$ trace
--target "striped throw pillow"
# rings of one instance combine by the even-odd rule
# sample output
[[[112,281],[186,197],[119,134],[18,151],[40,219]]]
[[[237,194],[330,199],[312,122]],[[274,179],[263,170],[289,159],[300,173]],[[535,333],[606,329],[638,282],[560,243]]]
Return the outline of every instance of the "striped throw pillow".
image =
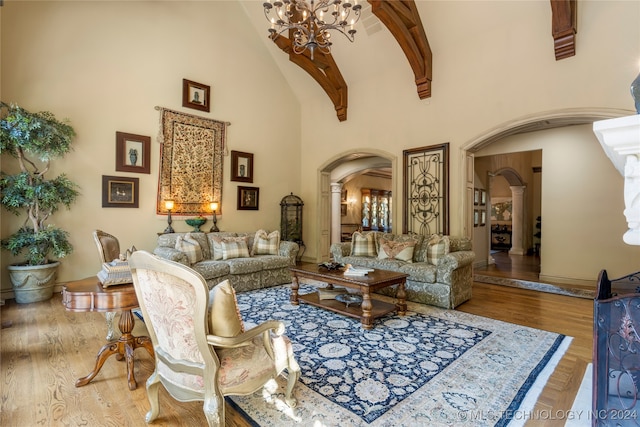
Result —
[[[248,258],[250,257],[247,245],[245,241],[236,241],[226,242],[224,241],[221,243],[222,249],[223,260],[238,258]]]
[[[375,238],[375,234],[372,232],[366,233],[354,232],[352,238],[351,252],[351,256],[360,256],[377,257],[377,252]]]
[[[255,235],[254,240],[252,251],[252,255],[278,255],[279,251],[280,237],[279,231],[274,231],[268,234],[265,230],[258,230]]]
[[[190,233],[185,234],[187,235],[177,237],[175,248],[176,249],[186,254],[188,260],[191,265],[203,260],[203,256],[202,249],[199,243],[192,237]]]
[[[427,262],[433,265],[437,265],[440,259],[449,253],[450,245],[449,236],[442,236],[435,234],[430,237],[430,238],[427,244],[427,249],[426,253],[427,257]]]

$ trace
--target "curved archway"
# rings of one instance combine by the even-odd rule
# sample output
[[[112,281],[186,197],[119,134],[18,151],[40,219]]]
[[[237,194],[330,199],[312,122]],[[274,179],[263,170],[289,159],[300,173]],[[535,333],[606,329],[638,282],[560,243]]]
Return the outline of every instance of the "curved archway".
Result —
[[[632,114],[629,109],[593,108],[571,108],[539,112],[509,120],[485,131],[461,145],[462,157],[473,164],[474,153],[494,143],[498,143],[506,137],[523,133],[533,132],[562,127],[577,125],[591,124],[595,121],[625,116]],[[468,223],[473,216],[473,201],[467,198],[463,203],[463,214]],[[465,182],[474,182],[474,176],[469,176],[469,173],[474,173],[474,169],[462,168],[461,174]],[[518,179],[507,171],[501,172],[507,172],[506,179],[511,179],[510,184],[518,186]],[[484,253],[482,251],[480,259]]]
[[[350,177],[380,168],[391,168],[392,191],[396,192],[397,172],[397,156],[382,150],[366,148],[348,150],[331,157],[318,168],[318,205],[319,209],[316,227],[319,237],[316,241],[316,246],[317,261],[327,261],[330,256],[329,249],[331,244],[332,226],[332,219],[339,215],[340,204],[339,197],[339,187],[332,189],[332,185],[339,184],[340,186]],[[396,211],[395,206],[391,214],[395,224]],[[338,200],[337,207],[335,201],[336,196]]]

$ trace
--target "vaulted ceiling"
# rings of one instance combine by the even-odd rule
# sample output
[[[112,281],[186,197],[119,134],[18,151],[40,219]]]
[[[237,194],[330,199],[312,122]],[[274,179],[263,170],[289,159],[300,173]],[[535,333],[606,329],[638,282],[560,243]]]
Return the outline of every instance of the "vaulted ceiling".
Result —
[[[371,7],[371,11],[393,36],[402,50],[413,72],[418,98],[423,99],[431,97],[433,60],[426,32],[414,0],[367,0]],[[271,39],[284,52],[289,55],[289,60],[307,72],[323,89],[334,105],[338,119],[343,122],[347,119],[348,97],[348,87],[333,56],[329,53],[315,52],[313,59],[308,51],[298,54],[293,52],[290,38],[278,36]],[[577,31],[577,0],[549,0],[552,14],[551,31],[554,43],[556,61],[575,55],[575,38]]]

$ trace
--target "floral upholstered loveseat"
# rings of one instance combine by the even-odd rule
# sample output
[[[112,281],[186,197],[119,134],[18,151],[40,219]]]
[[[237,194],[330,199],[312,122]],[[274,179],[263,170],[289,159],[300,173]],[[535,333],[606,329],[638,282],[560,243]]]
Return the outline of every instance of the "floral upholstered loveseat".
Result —
[[[153,252],[157,256],[179,262],[192,268],[204,277],[210,289],[227,278],[235,290],[239,292],[253,290],[292,282],[288,266],[295,265],[299,247],[295,242],[281,241],[278,230],[268,234],[263,229],[256,232],[237,233],[233,232],[187,233],[173,233],[158,235],[157,245]]]
[[[454,308],[472,297],[472,267],[475,256],[469,239],[438,235],[428,236],[405,234],[400,235],[372,231],[363,233],[355,232],[352,237],[352,242],[333,243],[330,250],[334,261],[346,264],[394,271],[408,274],[406,285],[407,300],[446,308]],[[381,294],[395,296],[395,287],[380,289]]]

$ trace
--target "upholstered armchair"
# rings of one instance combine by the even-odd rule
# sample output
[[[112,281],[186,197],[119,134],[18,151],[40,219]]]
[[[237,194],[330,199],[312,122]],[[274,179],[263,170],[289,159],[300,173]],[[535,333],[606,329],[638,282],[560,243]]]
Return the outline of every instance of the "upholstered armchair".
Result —
[[[100,230],[94,230],[92,234],[98,250],[101,265],[104,263],[108,263],[120,257],[120,248],[118,239],[112,235]],[[113,326],[113,321],[117,312],[106,312],[107,333],[106,338],[109,341],[115,338],[115,332]]]
[[[147,423],[155,420],[159,414],[158,388],[161,383],[172,397],[179,401],[204,401],[203,410],[210,426],[225,425],[225,408],[224,395],[248,395],[260,390],[268,382],[287,370],[288,378],[285,394],[285,402],[292,407],[297,403],[292,393],[300,374],[300,369],[294,357],[290,341],[283,335],[284,327],[282,322],[268,321],[245,332],[235,299],[235,293],[227,279],[209,290],[203,277],[194,270],[179,263],[160,258],[145,251],[137,251],[129,258],[137,299],[155,351],[155,370],[146,382],[147,393],[151,408],[146,416]]]

